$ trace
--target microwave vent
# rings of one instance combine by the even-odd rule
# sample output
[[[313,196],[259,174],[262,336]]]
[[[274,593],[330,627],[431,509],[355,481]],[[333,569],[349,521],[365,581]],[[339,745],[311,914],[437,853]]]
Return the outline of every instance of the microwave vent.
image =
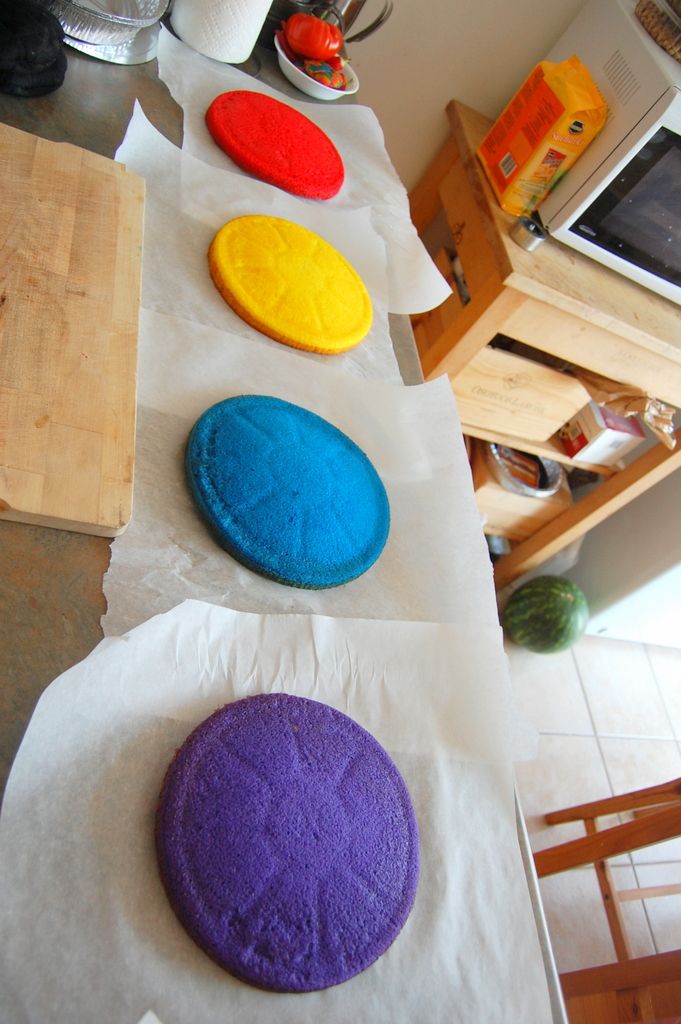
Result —
[[[640,88],[640,84],[626,58],[619,49],[616,49],[603,66],[603,72],[615,95],[622,105],[626,104]]]

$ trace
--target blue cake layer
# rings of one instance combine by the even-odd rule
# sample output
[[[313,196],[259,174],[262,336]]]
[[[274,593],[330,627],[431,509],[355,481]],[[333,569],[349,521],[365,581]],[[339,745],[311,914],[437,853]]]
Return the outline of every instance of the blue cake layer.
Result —
[[[223,707],[199,725],[182,746],[166,773],[157,811],[156,842],[160,872],[168,897],[180,921],[199,946],[227,971],[259,987],[284,992],[307,992],[342,983],[370,966],[395,940],[413,907],[419,871],[418,829],[409,793],[395,764],[373,736],[338,710],[315,701],[280,693],[249,697]]]
[[[391,521],[386,491],[370,460],[350,438],[324,419],[297,405],[269,396],[244,395],[222,401],[206,411],[194,425],[187,444],[186,469],[190,489],[200,511],[220,544],[238,561],[262,575],[288,585],[316,589],[334,587],[358,577],[373,565],[386,543]]]

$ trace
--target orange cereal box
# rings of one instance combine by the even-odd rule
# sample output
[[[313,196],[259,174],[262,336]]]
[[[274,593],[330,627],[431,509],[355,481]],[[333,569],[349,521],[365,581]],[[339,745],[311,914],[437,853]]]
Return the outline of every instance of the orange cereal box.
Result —
[[[486,135],[477,152],[486,174],[502,208],[517,216],[532,212],[574,163],[604,125],[607,114],[607,106],[587,69],[576,55],[558,64],[546,61],[537,65]]]

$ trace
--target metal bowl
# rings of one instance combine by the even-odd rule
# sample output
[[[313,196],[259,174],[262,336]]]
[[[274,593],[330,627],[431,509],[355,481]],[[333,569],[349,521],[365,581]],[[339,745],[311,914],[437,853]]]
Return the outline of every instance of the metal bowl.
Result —
[[[497,481],[506,489],[514,493],[539,498],[546,498],[556,493],[563,485],[566,479],[565,471],[559,463],[553,460],[524,453],[520,453],[526,458],[536,462],[539,468],[539,486],[535,487],[528,485],[513,474],[507,454],[514,450],[495,443],[487,443],[485,447],[485,456],[488,464]]]
[[[46,5],[59,20],[67,37],[87,43],[113,45],[127,42],[133,39],[140,29],[151,26],[160,20],[168,6],[170,0],[78,0],[49,0]]]
[[[102,61],[125,65],[133,65],[146,63],[155,58],[157,54],[160,25],[156,22],[154,25],[140,29],[132,39],[113,44],[95,44],[65,36],[63,41],[70,47]]]

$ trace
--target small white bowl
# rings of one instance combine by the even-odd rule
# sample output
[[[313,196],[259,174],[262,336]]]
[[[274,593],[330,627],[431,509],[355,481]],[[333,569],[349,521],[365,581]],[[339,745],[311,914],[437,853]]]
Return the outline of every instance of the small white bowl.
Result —
[[[343,90],[334,89],[319,82],[307,75],[288,59],[275,36],[274,41],[278,56],[278,60],[281,71],[291,84],[304,93],[318,100],[331,101],[356,93],[359,87],[359,80],[349,64],[345,64],[344,70],[347,80],[347,87]]]

